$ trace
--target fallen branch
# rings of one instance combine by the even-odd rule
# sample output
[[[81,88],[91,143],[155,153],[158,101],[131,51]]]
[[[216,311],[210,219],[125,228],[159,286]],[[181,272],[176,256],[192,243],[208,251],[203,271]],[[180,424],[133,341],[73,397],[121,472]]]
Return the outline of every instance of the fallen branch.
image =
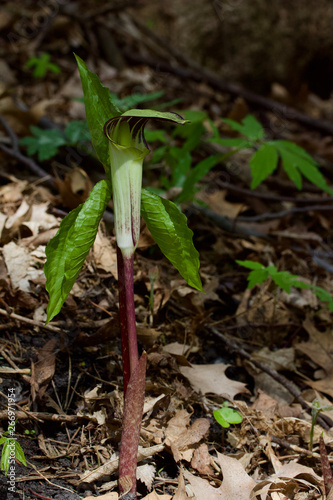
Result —
[[[173,66],[166,62],[160,61],[146,57],[128,50],[124,51],[127,60],[132,64],[145,64],[151,67],[156,71],[170,73],[174,74],[182,79],[187,79],[199,82],[205,81],[212,87],[224,93],[228,93],[235,96],[239,96],[243,98],[248,102],[261,108],[273,112],[284,120],[295,121],[310,128],[315,129],[323,133],[333,135],[333,123],[323,120],[313,118],[295,109],[265,97],[259,95],[245,89],[235,84],[230,83],[223,80],[208,70],[201,68],[199,72],[198,65],[196,70],[189,69],[177,66]]]
[[[37,164],[32,158],[28,158],[20,152],[18,144],[18,137],[9,125],[8,123],[2,115],[0,115],[0,123],[8,134],[10,138],[12,147],[11,148],[6,146],[0,142],[0,149],[9,155],[15,158],[20,161],[24,164],[36,175],[44,179],[46,184],[48,184],[51,188],[55,188],[55,179]]]
[[[251,355],[245,351],[240,347],[236,345],[235,341],[230,339],[214,327],[209,325],[209,330],[217,337],[221,339],[231,351],[237,352],[241,357],[250,361],[255,366],[269,375],[287,389],[301,405],[304,410],[311,415],[312,411],[312,407],[302,398],[300,389],[292,382],[280,374],[263,363],[253,359]],[[317,417],[317,421],[325,430],[329,430],[333,425],[332,419],[323,414]]]

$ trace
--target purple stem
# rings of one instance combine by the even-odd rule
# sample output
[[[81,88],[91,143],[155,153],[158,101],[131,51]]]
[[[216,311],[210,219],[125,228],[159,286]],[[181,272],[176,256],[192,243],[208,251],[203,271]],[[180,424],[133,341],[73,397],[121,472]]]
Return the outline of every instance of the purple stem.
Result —
[[[131,375],[138,363],[139,358],[138,354],[137,337],[135,315],[134,295],[133,274],[133,254],[130,258],[124,257],[118,246],[117,247],[118,284],[119,292],[119,305],[120,321],[122,348],[123,364],[123,373],[124,395],[126,397],[127,388]]]
[[[123,428],[121,440],[119,467],[119,492],[122,500],[137,500],[136,487],[136,480],[137,458],[141,424],[143,411],[145,390],[146,355],[145,351],[141,357],[131,375],[126,394],[125,400],[123,422]]]

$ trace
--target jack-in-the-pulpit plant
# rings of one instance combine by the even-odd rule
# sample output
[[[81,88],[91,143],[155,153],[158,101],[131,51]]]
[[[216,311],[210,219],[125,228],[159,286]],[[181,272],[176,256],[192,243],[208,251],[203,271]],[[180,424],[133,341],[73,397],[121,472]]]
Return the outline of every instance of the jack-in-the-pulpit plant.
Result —
[[[136,330],[133,282],[133,256],[139,239],[141,214],[160,249],[191,286],[202,290],[199,274],[199,258],[192,241],[192,232],[187,226],[186,218],[173,203],[141,188],[143,161],[149,152],[144,135],[144,127],[150,118],[171,122],[178,125],[186,123],[177,113],[148,110],[129,110],[122,114],[113,103],[108,89],[102,86],[97,76],[91,72],[80,58],[76,57],[83,87],[87,121],[95,150],[105,169],[107,179],[96,184],[85,203],[74,210],[62,221],[58,232],[46,248],[47,261],[43,269],[47,278],[46,287],[50,297],[48,308],[48,321],[58,314],[71,289],[94,242],[99,224],[112,193],[113,199],[117,253],[120,321],[123,363],[124,393],[124,412],[119,465],[119,492],[123,500],[136,500],[136,465],[145,390],[146,352],[139,360]]]

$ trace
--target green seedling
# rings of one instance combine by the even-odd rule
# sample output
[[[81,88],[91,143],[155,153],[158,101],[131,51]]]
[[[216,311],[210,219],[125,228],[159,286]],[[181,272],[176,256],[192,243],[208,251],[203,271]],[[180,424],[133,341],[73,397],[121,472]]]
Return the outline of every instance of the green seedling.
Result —
[[[247,115],[240,124],[236,121],[229,119],[222,120],[229,125],[233,130],[238,132],[244,138],[221,138],[215,126],[213,136],[209,141],[219,144],[223,146],[235,148],[235,152],[246,148],[253,148],[256,150],[250,161],[250,166],[252,177],[251,189],[255,188],[276,170],[280,158],[283,167],[290,180],[294,182],[299,191],[302,187],[302,176],[332,196],[333,190],[327,185],[326,181],[320,171],[316,162],[304,149],[292,142],[283,140],[266,140],[264,130],[260,123],[251,115]]]
[[[312,403],[312,413],[311,411],[312,418],[310,434],[310,442],[309,444],[310,450],[311,452],[313,448],[314,428],[316,424],[318,415],[323,411],[329,411],[333,410],[333,406],[327,405],[322,406],[317,398]]]
[[[27,147],[27,152],[29,156],[38,155],[38,160],[43,161],[48,160],[57,155],[61,147],[66,146],[76,146],[83,147],[84,143],[91,140],[90,133],[86,122],[82,121],[71,121],[66,127],[64,133],[57,129],[53,129],[49,130],[40,128],[36,126],[31,126],[30,129],[33,135],[28,137],[25,137],[19,141],[20,145],[23,145]]]
[[[11,468],[15,466],[15,461],[17,460],[27,467],[27,465],[23,449],[14,436],[15,432],[14,430],[16,422],[11,422],[8,427],[8,430],[3,433],[0,438],[0,445],[3,445],[0,463],[0,469],[7,475]]]
[[[143,162],[149,151],[144,134],[144,127],[151,118],[179,125],[187,122],[176,113],[134,109],[121,112],[113,102],[108,89],[101,84],[97,76],[91,72],[80,58],[76,56],[85,99],[86,116],[94,148],[99,159],[105,168],[106,178],[95,185],[85,203],[74,210],[62,221],[58,233],[48,244],[46,250],[47,261],[44,267],[46,278],[46,288],[50,297],[47,312],[48,323],[59,312],[71,289],[94,242],[100,220],[112,195],[113,199],[117,254],[119,297],[119,308],[123,362],[124,410],[119,466],[119,491],[122,498],[130,500],[136,499],[136,472],[137,454],[145,390],[146,352],[139,358],[138,352],[135,315],[133,277],[133,260],[140,233],[140,212],[158,246],[189,284],[202,291],[199,273],[199,257],[192,241],[193,232],[188,228],[186,218],[173,203],[141,188]]]
[[[61,70],[58,65],[50,62],[50,53],[44,53],[39,57],[33,57],[28,60],[26,64],[26,68],[33,68],[33,76],[36,78],[44,78],[49,70],[50,71],[55,74],[60,74]]]
[[[224,428],[228,428],[232,424],[238,424],[242,422],[243,420],[242,416],[238,411],[234,409],[229,407],[229,402],[225,401],[220,409],[216,410],[213,411],[213,414],[216,421]]]
[[[294,275],[286,271],[278,271],[276,267],[273,265],[265,267],[260,263],[252,261],[243,261],[237,260],[236,263],[251,270],[247,278],[248,282],[248,288],[252,289],[255,285],[264,283],[269,277],[272,279],[276,286],[282,289],[289,294],[292,287],[311,290],[318,298],[320,300],[327,303],[330,311],[333,312],[333,299],[330,293],[323,288],[303,282],[298,275]]]

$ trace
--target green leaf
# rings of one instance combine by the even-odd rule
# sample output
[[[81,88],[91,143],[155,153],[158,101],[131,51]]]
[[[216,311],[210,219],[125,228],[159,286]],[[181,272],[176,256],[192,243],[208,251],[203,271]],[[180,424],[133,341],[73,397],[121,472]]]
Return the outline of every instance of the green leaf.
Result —
[[[35,126],[31,126],[30,129],[33,133],[33,137],[26,137],[20,140],[19,143],[21,145],[27,146],[27,152],[29,156],[31,156],[38,152],[38,160],[41,161],[47,160],[51,158],[57,154],[59,150],[59,147],[65,145],[66,141],[62,134],[60,130],[56,129],[45,130]]]
[[[25,66],[28,68],[34,67],[33,74],[34,78],[41,78],[45,76],[48,70],[49,70],[56,74],[60,74],[61,70],[59,66],[55,64],[50,62],[50,54],[44,53],[39,57],[33,57],[28,60]]]
[[[0,469],[5,472],[5,476],[7,476],[9,468],[10,454],[9,440],[10,442],[9,438],[4,444],[3,446],[0,464]]]
[[[65,130],[65,134],[69,142],[75,144],[79,142],[83,142],[89,140],[91,140],[91,136],[88,127],[87,122],[83,121],[74,120],[68,124]]]
[[[190,285],[197,289],[202,291],[202,286],[198,271],[200,266],[199,259],[199,255],[193,244],[192,238],[194,233],[188,228],[186,216],[180,212],[176,205],[170,201],[162,198],[144,189],[143,188],[141,198],[141,212],[148,228],[157,244],[163,253],[176,268],[187,282]]]
[[[200,144],[201,138],[203,134],[205,131],[205,129],[201,123],[196,123],[192,124],[192,123],[185,128],[191,128],[191,132],[188,136],[185,142],[182,147],[185,151],[191,152],[192,151]]]
[[[207,140],[207,142],[211,142],[219,144],[226,147],[235,147],[239,149],[246,149],[250,148],[254,146],[253,142],[247,141],[245,139],[241,138],[225,138],[225,139],[217,137],[218,138],[211,138]]]
[[[171,169],[172,173],[172,186],[181,187],[184,183],[186,179],[186,175],[190,168],[192,161],[191,154],[182,148],[175,147],[171,147],[168,152],[166,156],[166,160]]]
[[[87,255],[94,242],[99,224],[111,195],[110,187],[107,181],[104,180],[95,185],[85,203],[69,213],[61,222],[59,230],[54,238],[52,238],[46,248],[46,252],[47,260],[44,266],[44,271],[46,278],[46,288],[50,297],[47,310],[47,323],[58,313],[72,288]]]
[[[222,155],[211,155],[200,162],[192,169],[190,171],[183,185],[182,191],[176,200],[178,204],[179,203],[190,200],[195,190],[195,186],[214,166],[220,162]]]
[[[223,407],[218,410],[215,410],[213,413],[214,417],[219,424],[225,428],[227,428],[232,424],[238,424],[242,422],[243,420],[242,416],[239,412],[232,408],[227,407]]]
[[[298,275],[294,275],[286,271],[278,271],[276,267],[273,265],[266,267],[257,262],[249,261],[235,261],[240,265],[247,268],[252,269],[247,278],[248,280],[248,288],[252,288],[257,284],[261,284],[270,276],[275,284],[289,294],[291,287],[302,289],[310,289],[318,298],[320,300],[327,303],[330,311],[333,312],[333,297],[328,291],[320,287],[303,282]]]
[[[241,124],[233,120],[229,119],[223,119],[223,121],[229,125],[232,129],[237,131],[246,137],[251,141],[256,141],[264,137],[264,130],[261,125],[254,116],[249,114],[243,119]]]
[[[256,270],[260,270],[264,267],[261,263],[247,260],[243,261],[239,260],[236,260],[236,263],[240,265],[249,269]]]
[[[298,286],[301,288],[307,288],[304,283],[299,280],[299,276],[293,275],[287,271],[277,271],[276,266],[269,266],[267,269],[275,284],[288,293],[290,293],[290,288],[293,286]]]
[[[158,129],[156,130],[147,130],[146,128],[145,133],[145,138],[148,143],[158,141],[164,143],[168,142],[167,141],[167,136],[165,130]]]
[[[120,116],[128,116],[141,118],[154,119],[170,122],[177,124],[182,125],[188,122],[188,121],[178,114],[173,112],[165,112],[157,111],[149,109],[129,109]]]
[[[251,171],[252,176],[251,189],[254,189],[264,180],[276,169],[278,161],[278,154],[276,148],[269,144],[265,143],[255,152],[250,161],[250,165]]]
[[[25,457],[24,452],[20,444],[15,439],[15,458],[24,465],[27,466],[26,458]]]
[[[279,140],[281,141],[271,141],[268,143],[272,145],[278,150],[282,160],[282,164],[288,176],[296,185],[299,190],[302,186],[301,174],[314,184],[331,195],[333,195],[333,190],[328,186],[315,161],[304,149],[292,142]]]
[[[111,178],[111,168],[109,156],[109,141],[102,131],[106,122],[113,117],[120,115],[120,110],[112,103],[109,90],[102,85],[97,75],[90,71],[84,62],[80,57],[75,55],[77,62],[80,74],[85,101],[86,118],[91,135],[92,144],[100,161],[104,165],[109,181]]]
[[[253,288],[256,284],[260,284],[267,280],[269,273],[268,269],[266,268],[261,264],[257,262],[249,261],[243,261],[237,260],[236,263],[242,266],[247,268],[252,269],[247,278],[248,282],[248,287],[249,289]]]
[[[164,91],[159,91],[149,94],[142,94],[136,93],[122,98],[118,98],[116,94],[111,93],[111,97],[114,104],[119,108],[121,112],[123,112],[131,108],[135,108],[136,106],[145,102],[153,101],[158,99],[164,95]]]

